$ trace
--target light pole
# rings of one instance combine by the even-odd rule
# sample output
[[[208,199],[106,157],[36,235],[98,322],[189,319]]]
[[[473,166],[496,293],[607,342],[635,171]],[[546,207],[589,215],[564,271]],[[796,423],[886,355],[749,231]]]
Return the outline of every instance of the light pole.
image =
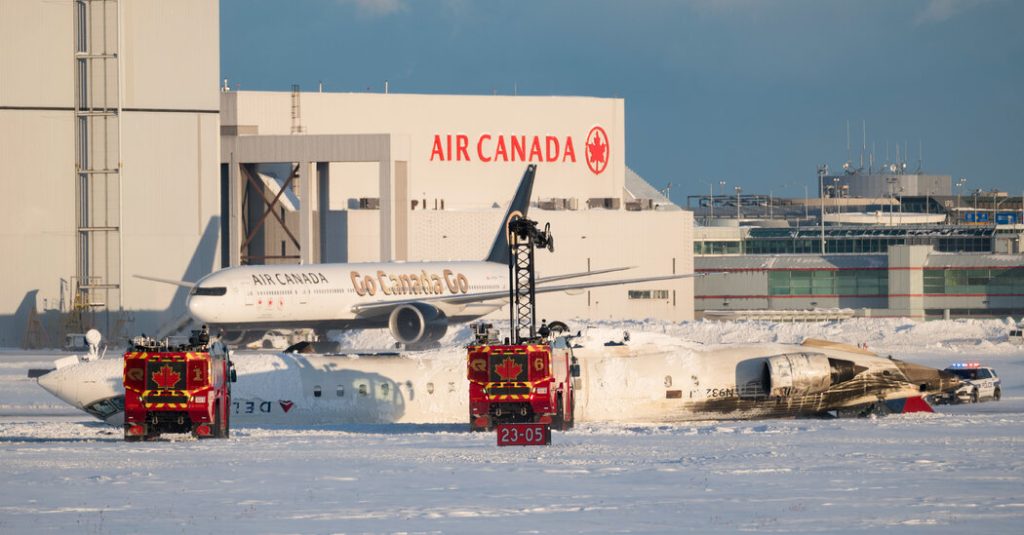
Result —
[[[839,185],[840,177],[833,177],[833,183],[832,194],[835,202],[837,214],[837,225],[841,227],[841,217],[839,201]]]
[[[743,189],[739,186],[735,186],[736,197],[737,217],[737,223],[738,225],[741,218],[740,195]]]
[[[902,219],[902,197],[903,193],[905,190],[905,188],[901,186],[899,189],[899,207],[900,219],[899,221],[902,226],[904,223]]]
[[[714,202],[713,187],[713,183],[710,183],[702,181],[700,182],[709,186],[709,214],[707,223],[710,224],[710,222],[714,217]]]
[[[719,180],[720,192],[720,196],[724,198],[725,198],[724,190],[724,186],[725,186],[727,182],[723,180]]]
[[[961,198],[962,188],[967,182],[967,178],[962,177],[958,179],[956,184],[957,190],[957,202],[956,206],[957,216],[957,223],[962,225],[963,219],[961,207]]]
[[[889,186],[889,199],[890,211],[889,226],[892,227],[893,225],[893,212],[894,210],[891,203],[895,195],[895,184],[900,180],[895,177],[890,177],[886,179]]]
[[[819,180],[820,204],[820,208],[821,210],[819,219],[820,229],[820,251],[822,255],[825,255],[825,243],[824,220],[824,185],[823,181],[824,177],[828,172],[828,168],[827,164],[820,165],[817,170]]]
[[[991,223],[995,224],[997,216],[997,212],[999,205],[1008,197],[1005,197],[997,202],[996,201],[997,195],[1000,191],[997,189],[993,189],[991,193],[992,197],[993,211],[992,209]]]

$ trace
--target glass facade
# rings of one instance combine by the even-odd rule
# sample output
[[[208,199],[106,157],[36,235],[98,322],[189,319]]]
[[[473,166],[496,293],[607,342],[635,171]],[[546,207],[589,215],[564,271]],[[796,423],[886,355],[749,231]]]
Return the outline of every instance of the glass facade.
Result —
[[[889,247],[895,245],[929,245],[939,252],[992,252],[994,227],[952,227],[902,228],[878,227],[825,227],[825,254],[839,254],[886,253]],[[750,228],[746,237],[741,241],[694,241],[694,253],[698,255],[747,254],[754,255],[798,254],[821,254],[821,230],[812,228]]]
[[[954,269],[932,268],[924,270],[923,277],[924,293],[933,295],[952,294],[1024,294],[1024,268],[1016,267],[1014,268],[977,269]]]
[[[888,296],[888,271],[883,269],[852,270],[778,270],[769,272],[769,296],[775,296]]]

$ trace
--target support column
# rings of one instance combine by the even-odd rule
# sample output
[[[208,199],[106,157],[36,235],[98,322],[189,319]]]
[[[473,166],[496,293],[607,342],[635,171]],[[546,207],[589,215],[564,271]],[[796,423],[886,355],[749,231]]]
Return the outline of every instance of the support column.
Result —
[[[394,202],[394,248],[396,260],[405,261],[409,260],[408,255],[409,210],[407,166],[409,162],[401,161],[394,161],[394,190],[393,194]]]
[[[328,223],[330,211],[330,175],[329,170],[330,166],[328,162],[318,162],[316,165],[317,203],[318,218],[316,223],[318,239],[318,262],[327,262],[332,255],[332,248],[329,242],[329,232]]]
[[[241,245],[243,238],[242,220],[241,216],[243,179],[240,164],[235,160],[235,152],[231,152],[229,163],[228,192],[228,235],[224,237],[228,243],[228,265],[232,267],[241,265]]]
[[[319,240],[316,231],[316,219],[318,203],[318,197],[317,192],[318,180],[316,180],[317,162],[301,162],[299,171],[300,189],[300,208],[299,212],[300,226],[300,264],[307,264],[318,263]]]
[[[888,305],[890,314],[915,318],[924,318],[923,279],[923,268],[933,247],[922,245],[897,245],[888,247],[888,285],[889,301]]]
[[[384,262],[394,261],[393,236],[395,204],[392,162],[390,158],[379,162],[380,219],[380,257],[379,261]]]

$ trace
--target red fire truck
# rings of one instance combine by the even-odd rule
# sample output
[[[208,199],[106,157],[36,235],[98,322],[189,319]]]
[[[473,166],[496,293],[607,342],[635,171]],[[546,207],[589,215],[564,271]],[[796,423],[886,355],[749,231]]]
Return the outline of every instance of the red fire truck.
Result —
[[[513,345],[485,344],[469,346],[467,359],[470,403],[470,422],[472,430],[489,430],[500,424],[511,423],[538,423],[550,425],[553,429],[566,430],[573,426],[574,400],[573,378],[579,375],[579,368],[567,338],[558,336],[552,343],[543,342]]]
[[[573,355],[569,336],[552,336],[554,329],[544,322],[538,330],[536,325],[534,248],[545,248],[553,252],[553,241],[548,224],[542,231],[537,228],[537,223],[511,212],[507,216],[510,316],[511,336],[500,344],[497,331],[488,324],[477,324],[475,334],[475,343],[467,347],[467,376],[469,380],[470,424],[473,430],[499,429],[498,445],[524,444],[529,445],[550,443],[550,428],[566,430],[574,424],[574,379],[579,376],[579,366]],[[556,322],[562,334],[569,329],[560,322]]]
[[[209,337],[205,330],[193,332],[188,344],[175,345],[143,337],[136,338],[124,356],[125,418],[125,441],[135,441],[153,439],[164,433],[189,433],[198,438],[227,438],[229,434],[230,384],[236,379],[226,346],[218,342],[208,347]]]

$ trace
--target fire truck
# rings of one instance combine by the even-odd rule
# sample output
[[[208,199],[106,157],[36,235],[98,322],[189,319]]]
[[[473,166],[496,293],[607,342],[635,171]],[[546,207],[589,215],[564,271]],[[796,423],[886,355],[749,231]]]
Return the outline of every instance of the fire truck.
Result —
[[[159,341],[142,336],[132,340],[132,345],[124,355],[125,418],[124,431],[126,441],[152,440],[164,433],[190,433],[198,439],[229,437],[230,384],[237,379],[226,346],[218,341],[209,345],[209,336],[205,328],[201,330],[194,330],[187,343],[174,345],[167,340]]]
[[[488,344],[468,346],[468,369],[471,425],[474,430],[488,430],[505,423],[548,423],[553,429],[566,430],[573,426],[574,399],[573,378],[579,375],[579,368],[566,337],[558,337],[554,341],[522,344]]]
[[[579,365],[572,351],[571,337],[566,335],[567,327],[559,321],[536,329],[534,300],[535,294],[534,247],[554,249],[549,227],[540,232],[533,221],[514,215],[508,224],[510,253],[510,300],[512,336],[502,341],[490,324],[478,324],[475,328],[475,342],[467,347],[467,377],[469,381],[470,428],[475,431],[490,430],[506,424],[536,423],[545,425],[546,440],[550,440],[549,429],[566,430],[574,425],[574,384],[579,376]],[[503,441],[499,429],[499,444]]]

